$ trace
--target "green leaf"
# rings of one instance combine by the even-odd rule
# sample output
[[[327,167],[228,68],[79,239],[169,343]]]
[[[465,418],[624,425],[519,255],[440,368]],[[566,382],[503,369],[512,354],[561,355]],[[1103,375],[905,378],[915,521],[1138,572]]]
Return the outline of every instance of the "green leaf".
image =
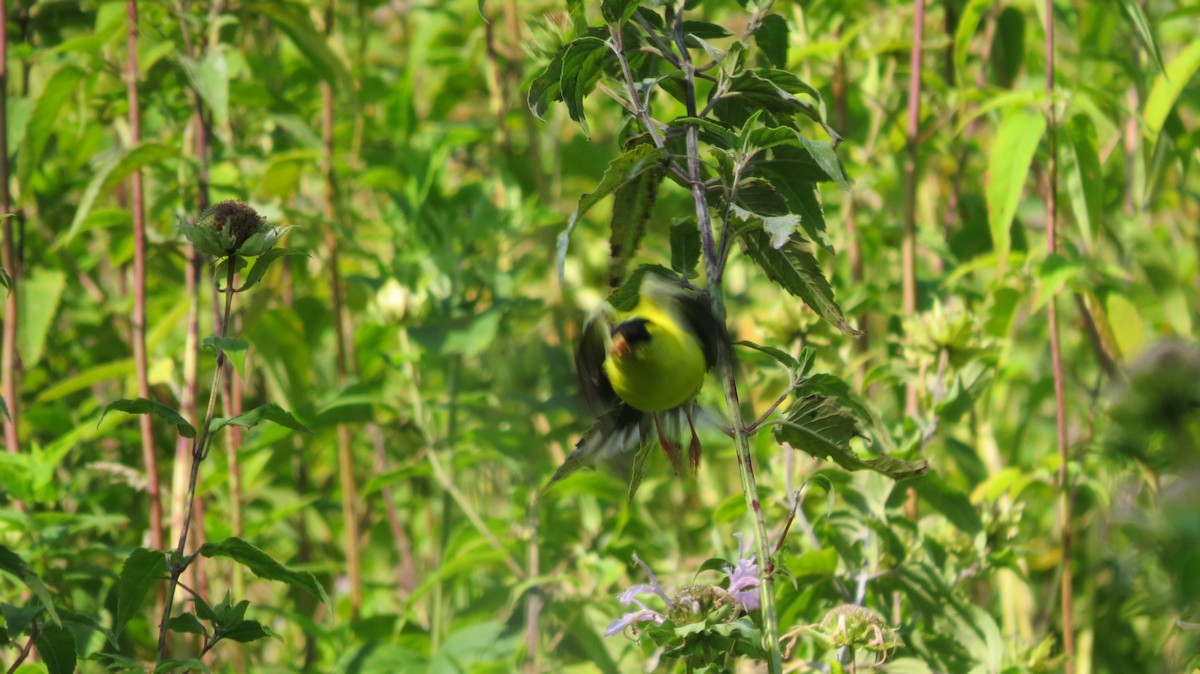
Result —
[[[158,664],[153,670],[153,674],[164,674],[177,671],[198,671],[208,673],[212,672],[205,663],[198,659],[192,658],[190,659],[171,659],[165,660]]]
[[[1119,0],[1126,20],[1145,49],[1152,57],[1160,73],[1165,71],[1161,53],[1141,4],[1138,0]]]
[[[56,249],[70,242],[78,233],[99,196],[110,191],[130,177],[134,172],[147,166],[160,163],[178,156],[179,152],[178,146],[144,141],[142,144],[128,148],[96,168],[91,180],[81,197],[68,231],[58,237],[52,249]]]
[[[782,16],[775,14],[769,14],[763,18],[758,28],[754,34],[755,43],[773,67],[783,69],[788,68],[788,45],[789,29],[786,21]]]
[[[696,222],[691,218],[685,218],[672,223],[670,230],[671,268],[686,278],[693,277],[701,255],[701,240]]]
[[[37,268],[24,282],[19,285],[17,291],[19,296],[18,307],[20,318],[18,325],[18,343],[23,363],[28,367],[33,368],[40,362],[51,326],[57,314],[61,297],[66,287],[66,275],[61,271],[51,269]]]
[[[1103,209],[1104,182],[1096,146],[1096,132],[1090,117],[1084,114],[1074,115],[1066,126],[1063,160],[1064,181],[1075,219],[1080,226],[1082,238],[1088,250],[1094,245],[1094,233],[1100,229]]]
[[[658,169],[646,171],[617,188],[614,194],[610,230],[610,254],[609,283],[612,288],[618,287],[623,280],[628,263],[635,257],[647,227],[665,172]]]
[[[307,258],[309,254],[294,248],[271,248],[256,259],[246,276],[246,280],[238,289],[239,293],[252,288],[262,280],[270,266],[278,260],[296,255],[303,255]]]
[[[133,358],[99,365],[83,371],[77,375],[59,382],[41,391],[34,402],[41,403],[54,401],[81,390],[86,389],[99,382],[127,376],[137,371]]]
[[[40,658],[47,668],[49,674],[74,674],[77,662],[77,658],[74,637],[71,632],[60,626],[50,626],[40,632],[35,641]]]
[[[798,369],[798,362],[794,357],[782,350],[775,347],[759,344],[745,340],[740,340],[732,343],[736,346],[741,346],[758,351],[767,355],[786,367],[789,371]]]
[[[165,553],[136,547],[125,560],[119,577],[117,609],[114,627],[114,632],[119,636],[127,624],[140,610],[147,595],[168,573]]]
[[[571,119],[578,122],[585,136],[589,135],[583,108],[583,100],[592,90],[601,77],[605,59],[613,56],[607,42],[595,37],[585,36],[570,43],[563,54],[560,79],[561,95]]]
[[[343,87],[350,88],[352,79],[344,63],[330,48],[326,39],[316,28],[309,17],[306,7],[270,0],[259,0],[242,5],[247,12],[260,14],[267,17],[281,29],[312,66],[315,72],[325,81],[336,89]]]
[[[38,599],[56,625],[61,625],[61,620],[53,602],[52,597],[48,589],[22,558],[6,546],[0,545],[0,571],[5,571],[15,576],[23,582]]]
[[[1001,270],[1005,267],[1011,247],[1011,227],[1033,158],[1046,126],[1045,116],[1021,111],[1017,111],[1004,118],[994,139],[990,155],[986,189],[987,212],[994,247]]]
[[[1148,135],[1151,140],[1157,140],[1167,118],[1184,89],[1200,67],[1200,41],[1194,40],[1166,66],[1165,71],[1156,77],[1146,101],[1143,114]]]
[[[641,3],[641,0],[603,0],[601,4],[601,13],[607,23],[614,24],[618,24],[627,21],[633,14]]]
[[[55,72],[46,83],[41,95],[36,102],[28,124],[19,157],[17,179],[22,188],[21,193],[24,200],[32,199],[34,192],[30,187],[30,180],[41,159],[60,112],[64,105],[70,98],[84,75],[82,70],[73,66],[66,66]]]
[[[244,372],[244,364],[249,344],[246,340],[230,337],[208,336],[202,342],[202,347],[215,355],[219,352],[223,352],[240,372]]]
[[[4,619],[9,638],[14,639],[19,635],[28,633],[37,615],[45,608],[39,602],[26,606],[18,606],[7,603],[0,603],[0,614]]]
[[[264,421],[270,421],[287,428],[311,434],[311,430],[295,419],[293,415],[274,403],[268,403],[231,419],[227,419],[219,417],[213,419],[210,428],[210,433],[214,434],[226,426],[233,425],[249,428],[253,427]]]
[[[211,110],[214,122],[219,126],[224,126],[228,120],[229,102],[229,76],[228,67],[222,44],[208,50],[203,59],[197,60],[181,55],[180,60],[186,73],[194,88]]]
[[[570,218],[564,231],[559,235],[556,246],[557,268],[560,280],[562,278],[570,236],[580,218],[597,203],[620,187],[647,171],[658,168],[663,160],[663,153],[652,145],[638,144],[610,162],[601,181],[594,190],[581,196],[576,209]]]
[[[959,17],[954,40],[954,66],[956,79],[960,86],[966,82],[965,75],[965,65],[971,42],[986,11],[990,9],[993,4],[993,0],[970,0]]]
[[[532,113],[539,119],[543,119],[551,103],[562,98],[561,85],[563,58],[570,45],[568,44],[559,50],[531,81],[526,101]]]
[[[1013,6],[1006,6],[996,18],[996,25],[988,61],[994,78],[999,85],[1006,89],[1012,88],[1018,74],[1023,68],[1026,50],[1025,46],[1026,24],[1024,15],[1021,10]]]
[[[97,423],[97,426],[111,410],[119,411],[129,414],[152,414],[175,426],[179,434],[187,438],[194,438],[196,432],[194,427],[177,411],[159,402],[143,398],[134,399],[120,399],[109,404],[105,407]]]
[[[171,618],[168,624],[169,629],[178,633],[192,633],[196,634],[207,635],[207,631],[204,626],[196,616],[190,613],[185,612]]]
[[[850,326],[841,308],[834,299],[833,292],[815,257],[794,240],[781,248],[773,247],[766,232],[752,228],[744,233],[742,239],[747,253],[764,271],[768,278],[791,294],[801,299],[819,315],[845,333],[851,335],[860,335],[860,331]]]
[[[813,140],[797,133],[803,144],[823,171],[845,191],[849,191],[851,187],[840,161],[833,149],[833,144],[828,141]]]
[[[783,421],[773,428],[776,440],[818,458],[832,460],[844,468],[853,471],[867,469],[875,471],[897,480],[910,479],[926,473],[929,469],[928,461],[906,461],[884,456],[861,458],[850,446],[850,440],[855,437],[863,437],[858,427],[856,418],[839,405],[835,399],[817,394],[800,397],[788,408]]]
[[[966,495],[952,488],[936,474],[926,474],[912,485],[921,499],[946,518],[949,522],[969,536],[974,537],[983,531],[983,523],[979,513]]]
[[[328,605],[329,601],[324,589],[312,574],[288,569],[263,551],[237,537],[232,537],[220,542],[209,542],[204,544],[198,552],[206,558],[225,557],[238,562],[245,566],[257,576],[264,579],[286,583],[290,586],[307,592]]]
[[[234,627],[220,633],[221,638],[227,639],[241,643],[246,643],[265,638],[275,638],[281,641],[283,640],[278,634],[259,623],[252,620],[243,620]]]

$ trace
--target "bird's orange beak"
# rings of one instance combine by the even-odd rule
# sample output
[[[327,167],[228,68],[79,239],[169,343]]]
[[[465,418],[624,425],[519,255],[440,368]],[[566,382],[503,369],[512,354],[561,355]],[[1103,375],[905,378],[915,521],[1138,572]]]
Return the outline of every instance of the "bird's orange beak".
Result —
[[[612,347],[610,351],[610,355],[617,360],[622,360],[629,356],[632,352],[632,347],[623,334],[618,333],[612,337]]]

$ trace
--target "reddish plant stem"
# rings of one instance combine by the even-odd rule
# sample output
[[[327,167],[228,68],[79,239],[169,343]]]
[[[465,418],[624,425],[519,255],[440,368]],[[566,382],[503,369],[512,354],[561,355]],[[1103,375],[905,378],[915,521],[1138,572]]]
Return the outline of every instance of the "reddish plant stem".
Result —
[[[0,263],[11,278],[11,286],[6,293],[2,343],[0,347],[0,391],[10,413],[3,420],[6,449],[13,454],[19,452],[18,424],[20,407],[17,392],[17,376],[18,358],[16,341],[18,320],[18,288],[20,271],[17,267],[17,261],[13,222],[14,218],[7,217],[2,220],[3,246],[0,255]],[[7,148],[7,88],[8,84],[7,51],[7,30],[0,30],[0,148]],[[0,216],[10,214],[12,205],[9,187],[10,175],[7,150],[0,153]],[[7,26],[8,3],[0,1],[0,28]]]
[[[1057,444],[1060,462],[1058,473],[1061,562],[1061,625],[1065,658],[1064,674],[1074,674],[1076,649],[1073,619],[1072,512],[1065,393],[1065,379],[1056,298],[1052,296],[1048,303],[1048,316],[1055,399]],[[1047,136],[1049,147],[1047,174],[1047,249],[1049,256],[1057,253],[1057,142],[1055,102],[1053,1],[1045,0],[1046,27],[1045,34],[1046,87],[1047,95]]]
[[[134,300],[132,334],[138,393],[139,397],[150,398],[146,344],[146,231],[142,172],[136,169],[131,176],[131,206],[134,235]],[[144,467],[147,475],[147,489],[150,502],[150,538],[153,549],[160,550],[164,548],[163,511],[157,453],[153,433],[152,418],[148,415],[139,415]],[[141,141],[141,125],[137,62],[138,16],[137,0],[127,0],[127,62],[126,77],[130,130],[130,147],[137,147]]]
[[[908,100],[908,119],[906,137],[903,233],[902,246],[902,305],[905,316],[915,316],[917,308],[916,278],[916,202],[922,62],[922,46],[925,0],[915,0],[914,6],[913,33],[910,61],[910,70]],[[910,380],[906,386],[906,414],[913,417],[918,413],[918,390],[919,382]]]
[[[336,346],[335,361],[335,373],[340,386],[347,380],[347,335],[339,263],[339,244],[337,236],[336,183],[334,152],[334,98],[332,86],[327,82],[322,85],[323,104],[322,127],[325,167],[325,197],[323,207],[329,258],[331,297]],[[342,423],[337,430],[338,458],[346,548],[351,610],[352,616],[357,620],[362,602],[361,559],[358,520],[356,513],[357,499],[350,428]],[[324,28],[327,38],[332,36],[334,21],[334,1],[330,0],[326,3]]]

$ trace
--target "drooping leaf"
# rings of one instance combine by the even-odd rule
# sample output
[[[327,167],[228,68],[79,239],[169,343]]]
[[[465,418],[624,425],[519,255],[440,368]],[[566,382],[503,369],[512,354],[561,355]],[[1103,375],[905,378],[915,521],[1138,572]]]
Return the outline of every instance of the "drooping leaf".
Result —
[[[67,284],[67,277],[62,271],[50,269],[37,268],[18,287],[20,319],[18,323],[18,343],[22,359],[26,367],[35,367],[40,361],[43,354],[49,332],[58,311],[60,300]]]
[[[306,252],[295,249],[277,247],[269,250],[257,257],[254,264],[246,275],[246,279],[237,291],[242,292],[252,287],[261,281],[272,264],[282,258],[294,256],[307,256]]]
[[[74,674],[76,667],[77,657],[74,637],[71,632],[60,626],[50,626],[38,633],[35,641],[40,658],[47,668],[49,674]]]
[[[190,633],[206,635],[207,631],[201,622],[195,615],[186,612],[175,616],[170,619],[168,626],[172,631],[179,633]]]
[[[862,437],[856,418],[842,407],[832,398],[817,394],[811,394],[797,399],[788,409],[783,422],[773,427],[776,440],[818,458],[833,460],[845,469],[853,471],[867,469],[875,471],[897,480],[909,479],[924,474],[930,468],[927,461],[906,461],[887,456],[861,458],[850,445],[850,440],[855,437]]]
[[[126,376],[136,371],[136,365],[133,359],[126,359],[110,363],[105,363],[83,371],[76,375],[46,388],[39,393],[35,401],[41,403],[53,401],[89,387],[99,382]]]
[[[229,102],[229,75],[228,66],[222,45],[218,45],[214,48],[208,49],[203,58],[198,60],[182,56],[180,60],[189,79],[212,113],[214,122],[222,127],[228,120]]]
[[[164,553],[136,547],[125,560],[118,582],[118,600],[114,631],[119,636],[126,625],[140,610],[147,595],[167,574],[166,557]]]
[[[825,277],[816,258],[799,243],[792,241],[781,248],[772,247],[768,234],[764,230],[751,228],[742,235],[746,251],[764,271],[767,277],[789,293],[801,299],[820,316],[848,335],[858,335],[862,333],[848,323],[842,310],[834,298],[833,291]]]
[[[260,0],[243,5],[245,11],[260,14],[268,18],[283,31],[313,67],[314,71],[334,88],[349,88],[352,79],[344,63],[330,48],[325,36],[318,31],[309,17],[307,9],[290,3],[273,0]]]
[[[731,78],[728,87],[719,94],[720,98],[712,103],[714,112],[719,119],[729,124],[739,127],[759,110],[776,115],[791,116],[800,114],[820,124],[833,136],[833,132],[824,123],[819,111],[820,96],[818,91],[791,73],[783,70],[759,69],[741,73]],[[813,102],[800,99],[797,95],[804,95]],[[718,93],[714,87],[714,94]]]
[[[1143,116],[1148,134],[1152,140],[1157,139],[1170,113],[1184,89],[1200,68],[1200,41],[1193,40],[1190,45],[1177,55],[1155,79],[1145,104]]]
[[[65,66],[54,73],[47,82],[35,104],[30,116],[18,162],[17,180],[22,187],[22,197],[31,199],[34,193],[29,187],[31,176],[40,162],[60,111],[74,92],[85,72],[75,66]]]
[[[1063,160],[1064,183],[1075,219],[1079,225],[1082,239],[1089,250],[1094,245],[1094,233],[1100,230],[1103,207],[1104,182],[1096,146],[1096,133],[1090,117],[1083,114],[1074,115],[1066,126]]]
[[[745,340],[741,340],[733,343],[736,346],[741,346],[758,351],[767,355],[786,367],[789,371],[797,369],[798,365],[796,358],[784,351],[775,347],[759,344]]]
[[[755,43],[773,67],[785,70],[788,66],[788,46],[789,30],[786,20],[778,14],[768,14],[762,20],[754,35]]]
[[[260,549],[237,537],[232,537],[219,542],[206,542],[198,552],[206,558],[221,557],[229,558],[242,564],[257,576],[264,579],[285,583],[290,586],[304,591],[319,599],[324,603],[329,603],[325,590],[312,574],[289,569]]]
[[[1006,89],[1011,88],[1023,66],[1026,52],[1025,45],[1026,28],[1025,17],[1022,11],[1012,6],[1006,6],[996,18],[997,24],[988,61],[994,78],[999,85]]]
[[[179,146],[152,142],[144,142],[138,145],[127,148],[103,164],[96,168],[91,180],[81,197],[73,219],[67,231],[59,235],[53,246],[57,248],[67,244],[77,235],[97,199],[129,178],[134,171],[175,158],[179,153]]]
[[[563,55],[560,78],[561,95],[571,119],[578,122],[585,135],[589,135],[583,108],[583,99],[592,91],[602,74],[605,59],[613,56],[607,42],[596,37],[586,36],[574,41],[567,47]]]
[[[812,140],[800,134],[802,143],[825,173],[845,191],[850,191],[850,184],[839,159],[833,149],[833,144],[827,141]]]
[[[639,144],[628,150],[609,164],[601,181],[594,190],[581,196],[574,212],[569,219],[565,230],[559,235],[556,248],[557,268],[560,279],[562,278],[570,236],[580,218],[597,203],[618,188],[644,173],[660,166],[664,154],[653,145]]]
[[[195,438],[195,428],[177,411],[159,402],[143,398],[134,399],[120,399],[109,404],[105,407],[97,423],[99,424],[109,412],[114,410],[131,414],[152,414],[175,426],[179,434],[187,438]]]
[[[270,421],[291,429],[311,434],[311,430],[302,424],[291,414],[275,403],[269,403],[230,419],[218,417],[213,419],[210,428],[210,433],[215,434],[226,426],[233,425],[249,428],[253,427],[264,421]]]
[[[671,266],[673,270],[688,278],[693,277],[701,255],[701,241],[697,225],[692,218],[683,218],[671,224],[670,233]]]
[[[989,157],[986,192],[989,225],[998,262],[1002,269],[1006,264],[1011,247],[1011,227],[1033,158],[1046,126],[1045,116],[1018,110],[1004,118],[995,137]]]
[[[6,546],[0,545],[0,570],[11,574],[21,580],[37,598],[50,616],[55,625],[61,625],[60,617],[54,605],[52,597],[47,587],[20,556]]]
[[[609,279],[610,288],[618,287],[622,283],[628,263],[635,257],[648,224],[660,186],[665,174],[660,168],[644,172],[617,188],[614,194],[610,230],[610,256]]]
[[[562,99],[561,84],[563,58],[569,46],[569,44],[560,49],[532,80],[527,95],[527,105],[535,116],[539,119],[543,119],[551,103]]]
[[[965,65],[971,42],[985,13],[993,4],[993,0],[970,0],[959,16],[954,41],[954,66],[955,78],[960,85],[965,81]]]
[[[1141,4],[1138,0],[1119,0],[1123,15],[1145,50],[1151,55],[1160,74],[1165,71],[1163,59],[1157,43]]]
[[[258,622],[251,620],[243,620],[233,627],[221,633],[222,638],[241,643],[246,643],[265,638],[275,638],[282,641],[282,638],[276,633]]]

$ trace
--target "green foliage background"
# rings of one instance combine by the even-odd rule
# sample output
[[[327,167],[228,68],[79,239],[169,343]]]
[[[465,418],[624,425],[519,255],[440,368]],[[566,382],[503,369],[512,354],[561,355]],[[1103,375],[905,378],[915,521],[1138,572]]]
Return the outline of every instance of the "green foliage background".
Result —
[[[747,518],[731,445],[710,428],[700,475],[681,481],[656,454],[632,504],[619,469],[582,473],[535,497],[590,420],[577,398],[569,350],[584,316],[608,292],[607,200],[579,221],[560,282],[554,244],[581,195],[593,190],[620,149],[621,109],[601,94],[586,100],[587,132],[556,105],[539,121],[525,105],[530,85],[582,12],[599,22],[597,2],[337,2],[331,35],[323,34],[324,7],[298,1],[139,3],[142,143],[131,147],[125,81],[125,4],[16,1],[9,6],[9,156],[18,248],[20,390],[15,402],[22,452],[0,454],[0,544],[20,557],[0,559],[1,661],[13,661],[25,644],[40,577],[59,612],[85,672],[104,671],[103,654],[151,661],[158,628],[151,601],[110,641],[118,612],[117,576],[131,549],[149,545],[146,488],[137,424],[104,406],[136,392],[130,342],[132,233],[127,178],[139,168],[147,180],[149,356],[154,398],[178,409],[189,370],[187,312],[198,301],[201,337],[214,333],[210,269],[191,298],[176,217],[196,216],[202,164],[193,151],[193,90],[211,119],[210,199],[242,199],[290,230],[286,245],[310,253],[278,263],[254,292],[239,297],[237,333],[251,344],[239,377],[248,407],[275,401],[315,432],[302,438],[268,425],[219,441],[200,478],[205,540],[239,537],[320,581],[331,603],[246,575],[218,558],[199,561],[210,605],[230,593],[279,638],[218,645],[207,661],[215,672],[638,672],[654,656],[654,645],[600,634],[624,610],[614,596],[643,579],[634,552],[671,588],[690,583],[706,558],[734,559]],[[1192,345],[1198,312],[1200,10],[1185,1],[1056,1],[1060,254],[1046,255],[1043,4],[1021,0],[929,2],[925,25],[917,192],[918,315],[900,310],[905,128],[913,7],[908,1],[811,2],[775,5],[787,28],[786,69],[820,90],[851,188],[824,182],[820,192],[832,250],[816,256],[860,339],[842,334],[736,254],[726,282],[730,329],[740,338],[785,349],[815,348],[815,372],[848,380],[879,419],[877,444],[857,451],[928,459],[932,473],[902,484],[869,472],[851,473],[757,435],[755,449],[767,526],[780,537],[798,492],[804,496],[781,549],[777,593],[783,631],[817,625],[834,608],[854,601],[876,610],[900,639],[886,672],[1061,672],[1055,418],[1045,303],[1056,296],[1062,319],[1074,505],[1077,672],[1194,672],[1200,665],[1200,532],[1197,528],[1200,357]],[[361,608],[351,606],[337,452],[337,425],[350,426],[364,577]],[[742,398],[752,420],[788,388],[787,373],[768,356],[739,349]],[[671,266],[670,223],[695,211],[687,192],[670,185],[656,202],[638,261]],[[329,232],[338,243],[352,366],[338,378]],[[840,666],[816,628],[798,631],[790,662],[800,671]],[[175,458],[175,428],[155,426],[168,511],[188,466]],[[333,192],[323,179],[322,83],[334,89]],[[749,15],[737,2],[707,1],[693,11],[741,35]],[[707,386],[701,402],[719,418],[720,387]],[[905,385],[917,389],[916,415],[905,414]],[[195,642],[177,639],[179,658],[197,654]],[[32,660],[17,671],[49,671]]]

